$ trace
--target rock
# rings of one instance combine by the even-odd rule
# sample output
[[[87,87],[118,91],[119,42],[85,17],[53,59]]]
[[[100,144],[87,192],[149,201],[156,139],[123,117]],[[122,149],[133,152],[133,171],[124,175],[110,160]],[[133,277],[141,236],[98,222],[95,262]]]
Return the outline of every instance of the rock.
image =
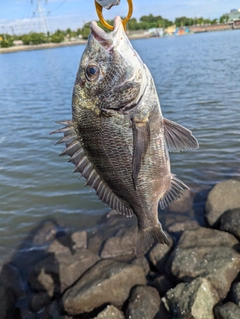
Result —
[[[215,312],[216,319],[239,319],[240,317],[240,307],[235,304],[231,302],[229,302],[221,306],[218,306],[216,307],[214,312]]]
[[[23,309],[25,310],[21,310],[17,317],[16,316],[13,318],[29,319],[40,319],[36,317],[38,316],[29,310],[27,309]]]
[[[169,278],[164,275],[158,276],[160,277],[155,278],[153,284],[154,286],[158,291],[161,297],[165,295],[167,291],[174,287],[175,285]]]
[[[77,249],[87,248],[87,235],[86,231],[80,231],[74,233],[70,236],[71,235],[67,235],[56,237],[56,238],[49,247],[48,252],[52,252],[56,254],[62,253],[66,253],[71,252],[73,255]]]
[[[0,283],[2,283],[5,287],[9,288],[13,291],[17,298],[21,298],[25,296],[27,294],[26,293],[23,281],[21,277],[17,268],[11,264],[9,263],[3,265],[1,270],[0,277]]]
[[[167,231],[171,233],[181,233],[186,230],[191,229],[195,229],[199,227],[200,226],[198,222],[195,220],[187,220],[183,222],[176,222],[172,224],[167,227]]]
[[[101,260],[90,269],[77,281],[75,285],[68,289],[64,294],[62,298],[63,309],[70,315],[75,315],[91,311],[105,304],[111,304],[117,307],[121,307],[126,300],[132,287],[136,285],[145,284],[146,280],[143,269],[141,267],[116,261],[109,259]]]
[[[164,273],[166,262],[170,254],[170,252],[173,246],[173,240],[171,236],[167,234],[167,236],[170,242],[170,245],[161,244],[159,243],[154,246],[150,250],[148,254],[150,262],[151,263],[157,268],[160,273]]]
[[[184,231],[178,243],[178,247],[186,248],[193,247],[203,247],[201,246],[208,247],[217,246],[232,247],[237,244],[238,244],[238,240],[235,237],[228,233],[213,229],[202,227],[198,227],[198,228]]]
[[[232,281],[235,279],[238,273],[240,265],[240,255],[232,248],[237,242],[236,238],[230,234],[216,230],[204,228],[201,227],[195,230],[188,230],[183,233],[177,246],[169,258],[166,267],[169,272],[179,280],[187,282],[199,276],[203,277],[209,280],[218,293],[221,298],[225,298],[231,286]]]
[[[240,239],[240,218],[239,220],[240,212],[240,208],[236,208],[238,209],[235,209],[227,211],[221,216],[220,221],[220,229],[228,232],[234,235],[239,241]]]
[[[138,287],[134,287],[130,294],[128,308],[127,306],[126,318],[131,319],[151,319],[155,318],[155,317],[159,310],[160,306],[160,297],[156,289],[152,287],[148,286],[136,286]]]
[[[137,265],[143,268],[145,275],[146,277],[148,273],[149,273],[150,269],[150,268],[149,264],[147,260],[143,255],[143,257],[135,258],[133,259],[132,264]]]
[[[240,305],[240,282],[236,283],[235,283],[232,288],[232,294],[233,302],[237,304],[239,307]]]
[[[40,291],[40,292],[32,294],[30,300],[30,307],[32,311],[37,312],[41,310],[46,306],[51,303],[52,298],[49,296],[47,292],[44,292]]]
[[[187,189],[182,192],[182,196],[178,199],[172,202],[168,207],[168,211],[172,212],[185,213],[191,211],[193,205],[193,201],[194,195],[189,189]]]
[[[3,284],[0,284],[0,319],[10,319],[14,318],[15,303],[17,298],[16,297],[10,288],[5,287]]]
[[[214,305],[219,301],[219,297],[217,293],[208,280],[202,278],[198,278],[189,283],[182,283],[178,284],[175,288],[169,290],[163,299],[162,299],[167,309],[172,315],[173,319],[183,319],[187,318],[200,319],[214,319],[213,310]]]
[[[99,253],[103,245],[104,239],[104,235],[98,231],[93,231],[90,235],[88,239],[88,243],[87,248],[96,254],[100,254]]]
[[[72,237],[72,239],[75,244],[73,248],[76,249],[88,248],[87,247],[87,232],[85,231],[76,231],[78,232],[74,232],[71,237]]]
[[[34,238],[33,236],[32,243],[34,245],[41,246],[54,239],[59,230],[59,226],[60,227],[56,222],[52,221],[46,221],[36,230],[35,231]]]
[[[26,295],[25,297],[18,300],[17,301],[15,305],[14,317],[12,318],[21,319],[37,319],[37,315],[33,312],[32,311],[29,306],[29,299]],[[40,319],[39,317],[38,319]]]
[[[93,265],[99,260],[99,256],[86,249],[82,249],[77,251],[73,256],[69,250],[67,253],[60,253],[58,254],[50,253],[48,257],[34,266],[30,273],[29,280],[29,284],[32,289],[36,291],[43,291],[47,292],[50,297],[56,296],[63,292],[67,288],[73,284],[85,271]]]
[[[96,253],[101,253],[99,252],[103,250],[103,247],[106,241],[110,238],[116,235],[116,233],[120,231],[125,229],[125,230],[130,227],[137,224],[136,216],[131,218],[127,218],[123,216],[114,210],[111,210],[110,212],[103,217],[102,217],[98,226],[95,230],[88,234],[88,249]]]
[[[235,180],[231,179],[220,183],[214,186],[210,192],[208,196],[206,204],[205,209],[207,213],[206,217],[210,226],[215,226],[218,224],[220,216],[226,211],[232,209],[236,208],[240,208],[240,181]]]
[[[132,226],[132,227],[120,229],[115,235],[115,236],[109,238],[105,243],[101,252],[101,258],[114,258],[119,256],[126,255],[135,256],[136,245],[137,237],[137,226]]]
[[[96,319],[125,319],[124,314],[119,310],[115,307],[111,305],[108,305],[104,310],[99,313],[97,317],[93,318]]]
[[[60,312],[60,308],[57,301],[56,300],[54,301],[49,305],[48,306],[44,311],[43,314],[42,319],[55,319],[66,318],[65,316],[61,317]]]

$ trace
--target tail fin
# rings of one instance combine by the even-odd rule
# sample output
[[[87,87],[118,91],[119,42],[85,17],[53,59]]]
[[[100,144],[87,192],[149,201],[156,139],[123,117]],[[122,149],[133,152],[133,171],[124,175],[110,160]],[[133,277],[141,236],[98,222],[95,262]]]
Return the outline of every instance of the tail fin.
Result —
[[[168,239],[162,229],[161,225],[159,223],[159,226],[152,227],[138,232],[138,237],[137,241],[136,256],[140,257],[146,254],[147,252],[153,244],[155,242],[170,245],[170,243]]]

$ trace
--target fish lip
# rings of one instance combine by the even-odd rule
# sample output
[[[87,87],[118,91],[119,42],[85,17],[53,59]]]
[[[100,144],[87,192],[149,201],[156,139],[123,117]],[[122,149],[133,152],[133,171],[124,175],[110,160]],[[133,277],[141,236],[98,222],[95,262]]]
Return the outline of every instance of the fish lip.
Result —
[[[117,33],[119,33],[122,29],[123,31],[123,27],[121,18],[118,16],[116,16],[114,20],[114,26],[113,24],[114,30],[110,33],[106,33],[103,29],[99,27],[96,21],[92,21],[90,26],[91,30],[91,33],[96,40],[98,41],[101,46],[109,52],[110,52],[114,45],[113,40],[115,36],[116,38]]]

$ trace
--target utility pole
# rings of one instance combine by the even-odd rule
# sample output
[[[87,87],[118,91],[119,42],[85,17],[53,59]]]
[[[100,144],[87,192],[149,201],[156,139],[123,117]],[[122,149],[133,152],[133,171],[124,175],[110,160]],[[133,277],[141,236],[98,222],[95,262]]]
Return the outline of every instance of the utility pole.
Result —
[[[44,8],[42,2],[44,0],[31,0],[31,2],[36,2],[36,8],[34,12],[33,13],[34,16],[38,17],[39,27],[39,32],[42,32],[46,34],[49,32],[49,29],[47,20]],[[47,0],[46,1],[47,3]]]

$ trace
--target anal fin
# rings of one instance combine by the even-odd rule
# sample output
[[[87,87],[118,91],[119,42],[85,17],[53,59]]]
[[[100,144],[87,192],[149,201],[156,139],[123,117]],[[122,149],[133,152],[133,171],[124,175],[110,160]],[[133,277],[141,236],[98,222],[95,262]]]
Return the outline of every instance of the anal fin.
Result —
[[[176,152],[183,151],[189,149],[195,149],[199,147],[197,139],[193,136],[191,131],[184,127],[174,122],[164,118],[163,122],[164,126],[164,134],[168,150],[171,152]]]
[[[165,209],[170,203],[177,199],[181,197],[182,193],[185,189],[189,189],[187,185],[186,185],[173,174],[171,176],[171,187],[169,191],[164,197],[159,200],[160,207],[161,209]]]

